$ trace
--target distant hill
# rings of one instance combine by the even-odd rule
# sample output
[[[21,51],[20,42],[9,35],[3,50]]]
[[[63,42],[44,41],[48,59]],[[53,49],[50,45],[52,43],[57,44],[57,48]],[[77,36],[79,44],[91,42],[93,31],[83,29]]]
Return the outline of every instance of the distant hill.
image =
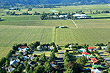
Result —
[[[0,0],[0,4],[1,3],[5,5],[9,5],[20,4],[28,5],[33,4],[53,4],[66,3],[66,4],[69,3],[73,3],[78,5],[79,4],[106,4],[110,3],[110,0]]]

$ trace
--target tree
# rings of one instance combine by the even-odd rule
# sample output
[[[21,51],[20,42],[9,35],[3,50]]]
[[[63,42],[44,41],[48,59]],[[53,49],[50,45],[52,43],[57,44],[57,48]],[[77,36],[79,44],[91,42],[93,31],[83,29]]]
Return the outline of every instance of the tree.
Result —
[[[39,59],[40,60],[44,62],[46,61],[46,57],[44,52],[43,55],[42,53]]]
[[[26,72],[29,72],[30,68],[29,64],[27,64],[26,68]]]
[[[28,11],[32,11],[32,8],[28,8]]]
[[[75,72],[71,69],[73,68],[70,68],[66,70],[65,73],[73,73]]]
[[[50,55],[49,59],[48,60],[49,62],[50,60],[50,62],[55,60],[55,53],[52,52]]]
[[[23,67],[23,65],[21,63],[17,68],[17,72],[22,73]]]
[[[55,45],[54,47],[53,52],[58,52],[57,48],[56,47]]]
[[[10,63],[10,61],[8,60],[6,60],[5,64],[8,66]]]
[[[98,50],[101,50],[103,48],[100,46],[99,45]]]
[[[90,14],[92,14],[92,10],[90,10]]]
[[[108,42],[106,51],[110,53],[110,42]]]
[[[69,68],[70,71],[71,69],[75,72],[73,73],[79,73],[81,71],[82,67],[81,65],[75,62],[72,62],[70,60],[66,66],[67,66],[67,70],[66,68],[67,72]]]
[[[6,62],[6,58],[4,57],[2,57],[0,61],[0,66],[2,67],[5,62]]]
[[[83,56],[83,57],[78,58],[76,61],[76,63],[77,63],[83,66],[84,65],[86,64],[87,60],[87,58]]]
[[[50,73],[52,72],[53,68],[49,62],[45,62],[44,66],[45,68],[45,72]]]
[[[32,73],[43,73],[44,71],[44,66],[40,65],[38,65],[38,66],[34,68],[34,72]]]
[[[30,71],[30,73],[34,72],[33,71],[33,68],[31,66]]]
[[[0,73],[7,73],[4,68],[0,67]]]

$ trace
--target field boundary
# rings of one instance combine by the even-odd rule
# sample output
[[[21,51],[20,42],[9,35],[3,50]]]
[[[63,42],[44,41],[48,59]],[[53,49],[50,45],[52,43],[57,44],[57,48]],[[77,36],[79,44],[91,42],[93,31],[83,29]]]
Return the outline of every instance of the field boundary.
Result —
[[[76,28],[78,28],[77,24],[72,20],[72,21]]]
[[[44,33],[45,29],[44,27],[41,37],[40,41],[41,43]]]

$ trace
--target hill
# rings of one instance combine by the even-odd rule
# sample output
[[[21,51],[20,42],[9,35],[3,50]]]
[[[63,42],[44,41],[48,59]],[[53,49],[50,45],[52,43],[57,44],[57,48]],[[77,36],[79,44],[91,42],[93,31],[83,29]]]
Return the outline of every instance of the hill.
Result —
[[[59,4],[59,3],[63,4],[66,3],[64,4],[70,3],[77,4],[75,5],[84,4],[106,4],[110,3],[110,0],[0,0],[0,4],[9,5],[20,4],[27,5],[36,4],[34,5],[39,4]]]

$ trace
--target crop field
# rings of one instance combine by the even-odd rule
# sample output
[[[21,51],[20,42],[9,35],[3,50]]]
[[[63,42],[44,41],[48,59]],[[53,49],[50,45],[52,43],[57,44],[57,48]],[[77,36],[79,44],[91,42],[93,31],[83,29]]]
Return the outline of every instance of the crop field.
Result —
[[[8,9],[0,9],[0,10],[0,18],[4,19],[4,21],[0,21],[0,59],[2,56],[6,56],[9,51],[11,48],[13,44],[18,43],[28,43],[28,44],[32,42],[39,41],[42,43],[47,43],[54,42],[59,45],[63,46],[66,44],[71,43],[88,44],[92,46],[96,44],[97,43],[103,43],[105,44],[110,41],[110,19],[94,19],[78,20],[74,20],[74,21],[78,27],[79,28],[76,28],[74,22],[73,24],[72,20],[42,20],[41,21],[40,16],[36,15],[28,16],[30,15],[24,16],[26,15],[16,16],[10,16],[6,15],[5,14],[6,11],[8,11]],[[90,14],[90,9],[92,9],[94,11],[98,9],[98,10],[102,10],[102,9],[106,10],[110,10],[110,7],[107,5],[91,5],[89,6],[86,5],[82,6],[70,6],[64,7],[62,6],[58,8],[51,8],[53,9],[47,8],[33,8],[33,10],[28,12],[33,13],[36,11],[42,13],[43,11],[48,12],[52,12],[49,10],[55,10],[63,12],[74,12],[77,10],[83,10],[89,15],[93,17],[110,17],[110,13],[102,14]],[[54,28],[57,26],[66,26],[70,28]],[[26,12],[27,10],[28,9],[24,9],[20,11],[16,11],[19,13]],[[2,15],[4,15],[6,16],[1,16]]]

